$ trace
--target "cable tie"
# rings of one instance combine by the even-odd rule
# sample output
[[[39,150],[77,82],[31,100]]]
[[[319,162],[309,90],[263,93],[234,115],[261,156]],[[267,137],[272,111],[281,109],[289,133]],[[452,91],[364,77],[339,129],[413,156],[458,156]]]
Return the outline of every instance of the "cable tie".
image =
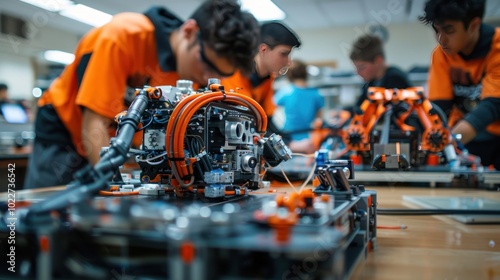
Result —
[[[207,155],[207,152],[205,151],[202,152],[196,155],[195,155],[194,159],[195,157],[196,161],[200,161],[203,156]]]

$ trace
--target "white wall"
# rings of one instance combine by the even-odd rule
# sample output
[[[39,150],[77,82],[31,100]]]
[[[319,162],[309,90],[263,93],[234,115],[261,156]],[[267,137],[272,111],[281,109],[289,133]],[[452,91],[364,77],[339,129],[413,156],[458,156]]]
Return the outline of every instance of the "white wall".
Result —
[[[13,99],[29,99],[32,91],[35,79],[34,68],[30,59],[26,57],[12,55],[4,53],[0,53],[0,82],[8,84],[9,90],[9,97]]]
[[[367,31],[367,26],[353,26],[349,27],[338,27],[331,29],[326,29],[304,32],[306,31],[296,30],[303,43],[302,47],[298,50],[294,52],[293,56],[309,62],[332,61],[336,61],[339,70],[353,70],[353,66],[349,58],[349,54],[353,41]],[[391,24],[387,26],[389,34],[389,39],[385,46],[386,58],[389,64],[393,64],[401,67],[406,70],[415,65],[428,65],[430,61],[430,56],[432,51],[436,44],[434,37],[432,28],[419,23],[404,23],[400,24]]]
[[[76,35],[46,26],[41,26],[31,25],[28,34],[28,40],[2,34],[0,36],[0,82],[6,83],[9,87],[9,97],[16,99],[32,99],[32,90],[35,84],[35,81],[39,71],[46,62],[41,59],[41,54],[43,50],[52,49],[73,52],[79,39]]]

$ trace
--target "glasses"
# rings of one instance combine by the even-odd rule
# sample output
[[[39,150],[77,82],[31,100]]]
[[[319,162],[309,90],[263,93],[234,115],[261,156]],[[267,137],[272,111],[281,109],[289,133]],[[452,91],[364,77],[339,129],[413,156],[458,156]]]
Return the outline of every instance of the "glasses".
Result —
[[[198,38],[200,49],[200,56],[203,63],[208,66],[209,70],[221,76],[228,77],[233,75],[234,73],[234,71],[230,73],[225,73],[219,70],[216,65],[211,62],[206,56],[205,52],[204,51],[203,41],[201,35],[201,33],[198,33]]]
[[[362,63],[360,64],[355,64],[355,67],[357,71],[362,71],[368,67],[369,63]]]
[[[289,69],[289,66],[285,66],[281,68],[278,72],[279,75],[281,76],[286,75]]]

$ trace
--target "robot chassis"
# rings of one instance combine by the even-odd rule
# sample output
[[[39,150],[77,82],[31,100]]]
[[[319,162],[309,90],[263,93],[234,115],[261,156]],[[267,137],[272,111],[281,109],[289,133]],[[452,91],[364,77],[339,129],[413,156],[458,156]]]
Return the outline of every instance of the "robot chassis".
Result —
[[[14,264],[14,272],[5,267],[0,275],[41,279],[106,279],[124,277],[161,279],[347,279],[357,265],[376,244],[376,193],[361,186],[350,185],[348,179],[354,178],[353,161],[318,158],[316,173],[320,183],[317,188],[289,194],[253,194],[247,189],[254,190],[262,186],[261,169],[265,166],[275,166],[290,156],[288,149],[277,135],[264,139],[265,115],[260,113],[261,107],[236,93],[225,92],[219,84],[211,84],[207,92],[190,94],[184,87],[162,89],[148,88],[138,91],[134,102],[126,113],[117,116],[119,127],[117,135],[94,168],[80,171],[66,190],[40,201],[26,202],[27,207],[18,207],[14,213],[3,205],[0,238],[7,240],[11,234],[10,220],[16,218],[15,247],[0,241],[3,250],[16,256],[3,262],[3,266]],[[134,152],[141,168],[140,185],[131,189],[127,184],[120,184],[116,169],[124,163],[129,152]],[[143,136],[141,149],[137,152],[129,148],[134,134],[139,129]],[[174,101],[163,99],[160,94],[168,91]]]
[[[500,183],[500,174],[494,170],[482,167],[478,158],[462,152],[453,141],[453,137],[446,122],[446,116],[426,98],[422,87],[416,87],[404,89],[389,89],[378,87],[369,87],[367,98],[360,107],[346,126],[332,135],[337,141],[336,146],[343,148],[332,152],[331,145],[325,142],[320,149],[320,153],[328,153],[330,159],[341,158],[351,158],[356,162],[357,176],[356,181],[365,182],[379,181],[384,182],[425,182],[435,186],[436,182],[450,183],[456,179],[467,179],[472,182],[493,186]],[[386,171],[381,173],[377,171]]]

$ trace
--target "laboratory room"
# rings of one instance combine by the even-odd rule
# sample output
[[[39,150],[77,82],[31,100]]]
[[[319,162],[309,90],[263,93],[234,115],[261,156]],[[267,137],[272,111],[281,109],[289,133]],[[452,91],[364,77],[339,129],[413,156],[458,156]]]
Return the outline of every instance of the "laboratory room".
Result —
[[[0,279],[169,279],[173,280],[324,279],[340,280],[355,279],[500,279],[500,1],[492,0],[129,0],[5,0],[0,7]]]

